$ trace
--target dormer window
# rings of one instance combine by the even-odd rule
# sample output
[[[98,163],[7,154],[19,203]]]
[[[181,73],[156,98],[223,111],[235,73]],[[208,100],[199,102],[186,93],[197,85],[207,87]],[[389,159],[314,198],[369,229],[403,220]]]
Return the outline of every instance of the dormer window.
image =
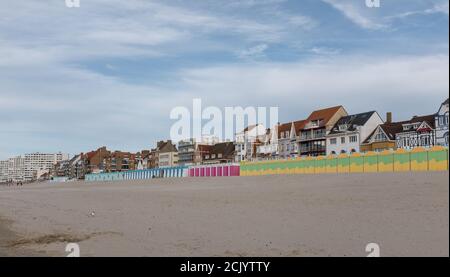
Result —
[[[346,124],[341,124],[343,125],[339,125],[339,131],[346,131],[348,129]]]

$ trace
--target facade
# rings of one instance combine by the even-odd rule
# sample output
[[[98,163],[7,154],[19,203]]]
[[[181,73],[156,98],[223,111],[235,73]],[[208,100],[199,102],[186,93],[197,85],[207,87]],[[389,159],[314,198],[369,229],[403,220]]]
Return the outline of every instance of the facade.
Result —
[[[259,160],[263,160],[274,159],[278,157],[278,125],[276,125],[271,129],[267,129],[266,134],[260,139],[259,140],[259,145],[257,145],[256,154],[256,159]]]
[[[117,151],[110,153],[110,155],[109,156],[105,158],[105,168],[106,172],[120,172],[124,171],[133,170],[136,168],[136,155],[132,153],[128,152]]]
[[[306,126],[306,120],[299,120],[285,124],[281,124],[278,133],[278,140],[279,158],[285,159],[291,157],[297,157],[299,154],[299,145],[297,142],[297,140],[301,130]]]
[[[372,132],[376,129],[378,125],[383,124],[383,121],[376,111],[369,112],[346,116],[342,117],[333,127],[327,136],[326,147],[326,151],[327,155],[334,155],[339,154],[360,152],[360,144],[365,141]]]
[[[202,157],[203,164],[216,164],[231,163],[234,161],[235,157],[235,146],[233,142],[224,142],[222,143],[218,143],[213,145],[209,147],[209,151],[205,152],[203,152]]]
[[[201,164],[203,155],[209,151],[211,146],[219,142],[219,139],[215,137],[203,136],[201,142],[197,142],[195,138],[192,138],[188,140],[183,140],[178,143],[178,148],[179,164],[188,166]]]
[[[8,168],[7,175],[8,175],[7,179],[10,181],[16,182],[21,181],[23,182],[25,177],[25,160],[22,156],[19,156],[8,159]]]
[[[256,148],[255,144],[257,143],[258,138],[265,136],[266,132],[266,128],[261,124],[256,124],[246,128],[242,131],[236,134],[235,154],[235,161],[237,162],[244,161],[248,161],[256,158]]]
[[[156,151],[157,155],[157,167],[160,168],[174,167],[178,166],[179,157],[178,156],[178,151],[176,147],[172,142],[171,140],[165,141],[167,142],[162,141],[158,142],[157,145]]]
[[[31,181],[39,179],[41,175],[45,173],[49,173],[55,165],[59,162],[65,161],[69,159],[69,154],[57,153],[53,154],[49,153],[40,153],[36,153],[26,154],[24,156],[25,161],[24,162],[25,169],[24,172],[24,181]]]
[[[9,165],[9,161],[5,160],[6,161],[0,161],[0,183],[5,183],[9,181],[8,169]]]
[[[436,143],[435,119],[435,115],[427,115],[429,116],[413,117],[410,121],[401,122],[401,130],[396,133],[396,148],[401,149],[410,150],[419,147],[424,147],[428,148],[433,147]]]
[[[392,122],[392,117],[391,113],[388,113],[386,123],[379,125],[363,143],[361,146],[361,152],[366,152],[371,151],[380,152],[386,150],[390,150],[403,149],[408,150],[420,147],[431,147],[436,144],[435,119],[435,115],[421,116],[414,116],[411,120],[398,122]]]
[[[377,152],[381,152],[385,150],[396,150],[396,133],[401,132],[401,124],[397,123],[388,122],[378,126],[374,131],[363,143],[360,148],[360,152],[367,152],[372,151]]]
[[[95,173],[104,172],[106,169],[106,160],[110,156],[111,152],[106,149],[108,148],[104,147],[102,147],[94,151],[88,152],[88,153],[84,155],[84,164],[86,168],[85,169],[86,174],[91,173]]]
[[[315,111],[307,118],[303,128],[299,132],[297,140],[299,152],[298,151],[299,156],[319,156],[326,155],[326,137],[328,133],[338,121],[341,118],[348,115],[343,106],[338,106]]]
[[[86,172],[86,168],[84,163],[83,154],[81,153],[80,155],[76,155],[75,157],[70,160],[69,171],[69,176],[68,174],[69,179],[84,179],[85,174]]]
[[[449,99],[446,100],[446,101],[442,103],[440,108],[438,112],[435,117],[436,137],[436,145],[449,147],[449,135],[448,137],[449,129]]]

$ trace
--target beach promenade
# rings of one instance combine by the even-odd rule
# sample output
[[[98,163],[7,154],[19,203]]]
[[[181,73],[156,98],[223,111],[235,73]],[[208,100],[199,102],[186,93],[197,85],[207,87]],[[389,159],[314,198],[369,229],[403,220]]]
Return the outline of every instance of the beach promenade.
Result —
[[[65,247],[68,242],[78,242],[82,256],[366,256],[365,248],[368,243],[376,243],[380,246],[381,256],[449,256],[449,172],[434,172],[414,173],[401,173],[294,175],[247,177],[164,179],[97,183],[77,182],[53,184],[49,183],[29,184],[19,187],[0,186],[0,256],[66,256]]]

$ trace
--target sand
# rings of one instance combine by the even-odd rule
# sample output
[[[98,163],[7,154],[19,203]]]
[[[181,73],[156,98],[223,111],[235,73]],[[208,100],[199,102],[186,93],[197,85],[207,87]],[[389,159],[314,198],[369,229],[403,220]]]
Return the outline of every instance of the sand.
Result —
[[[348,175],[302,175],[257,177],[193,178],[102,183],[77,182],[60,184],[32,184],[21,187],[0,187],[0,256],[66,256],[65,247],[68,242],[78,242],[81,256],[327,256],[366,256],[365,248],[368,243],[376,243],[380,246],[381,256],[449,256],[449,172],[435,173],[356,174]]]

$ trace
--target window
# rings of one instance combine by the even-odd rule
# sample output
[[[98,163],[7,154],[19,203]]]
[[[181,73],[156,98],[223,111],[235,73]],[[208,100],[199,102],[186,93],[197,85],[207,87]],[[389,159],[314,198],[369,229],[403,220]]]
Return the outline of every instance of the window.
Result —
[[[355,135],[356,136],[351,136],[349,137],[349,141],[352,143],[356,143],[358,141],[358,137]]]
[[[346,142],[346,138],[345,137],[341,137],[341,144],[345,144]]]
[[[332,145],[336,145],[337,143],[337,139],[336,138],[332,138],[331,140],[330,138],[330,144]]]
[[[377,142],[385,141],[386,140],[386,136],[381,132],[378,132],[376,135],[374,140]]]

